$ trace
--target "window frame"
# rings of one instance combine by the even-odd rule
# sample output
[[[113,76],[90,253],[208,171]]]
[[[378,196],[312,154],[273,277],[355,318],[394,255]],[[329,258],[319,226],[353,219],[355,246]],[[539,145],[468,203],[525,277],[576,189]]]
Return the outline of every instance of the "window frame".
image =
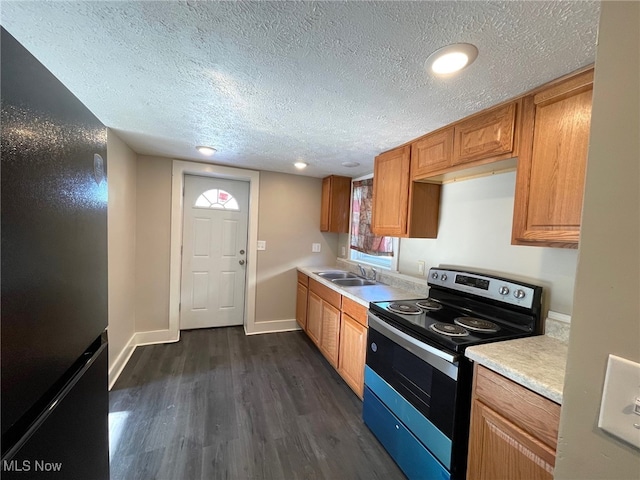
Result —
[[[348,241],[348,246],[349,252],[348,259],[353,262],[390,271],[397,272],[398,270],[399,244],[399,237],[392,237],[393,253],[391,257],[376,256],[367,254],[355,249],[351,248],[351,231],[353,208],[353,182],[369,179],[373,178],[373,173],[352,179],[352,185],[350,197],[349,224]]]

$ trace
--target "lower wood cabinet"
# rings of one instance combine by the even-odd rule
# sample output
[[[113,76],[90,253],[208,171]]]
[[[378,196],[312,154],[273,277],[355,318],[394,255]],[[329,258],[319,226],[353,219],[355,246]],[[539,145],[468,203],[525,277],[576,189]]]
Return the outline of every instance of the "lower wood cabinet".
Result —
[[[298,277],[296,299],[296,320],[297,322],[303,330],[307,330],[307,320],[308,284],[308,278],[305,274],[298,273]]]
[[[364,371],[367,340],[367,327],[363,325],[346,313],[342,313],[342,318],[340,336],[340,348],[338,372],[355,393],[361,398],[363,397],[364,383]]]
[[[308,294],[306,298],[306,333],[354,392],[361,398],[363,397],[364,383],[364,372],[367,336],[367,308],[332,289],[311,278],[308,282]],[[303,285],[298,282],[298,306],[302,305],[301,297]]]
[[[316,345],[320,344],[322,325],[322,299],[314,292],[310,291],[308,295],[307,320],[307,327],[306,331],[309,337]]]
[[[337,367],[338,363],[340,326],[340,312],[337,308],[326,302],[323,302],[322,309],[322,321],[321,340],[319,346],[320,349],[332,366]]]
[[[553,480],[560,410],[559,405],[484,367],[475,365],[467,480],[493,480],[498,479],[521,480]]]

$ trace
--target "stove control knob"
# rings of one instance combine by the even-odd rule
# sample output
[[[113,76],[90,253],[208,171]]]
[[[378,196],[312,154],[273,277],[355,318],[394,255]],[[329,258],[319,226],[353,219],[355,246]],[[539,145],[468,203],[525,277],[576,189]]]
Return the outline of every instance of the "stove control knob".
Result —
[[[516,289],[518,290],[514,291],[514,297],[517,299],[521,299],[525,297],[525,293],[523,290],[519,289]]]
[[[443,281],[443,282],[447,280],[447,275],[443,273],[441,277],[441,281]]]
[[[501,286],[499,289],[499,294],[502,295],[508,295],[510,290],[509,289],[507,286]]]
[[[432,278],[434,279],[438,279],[438,275],[439,276],[437,272],[433,272],[432,274]]]

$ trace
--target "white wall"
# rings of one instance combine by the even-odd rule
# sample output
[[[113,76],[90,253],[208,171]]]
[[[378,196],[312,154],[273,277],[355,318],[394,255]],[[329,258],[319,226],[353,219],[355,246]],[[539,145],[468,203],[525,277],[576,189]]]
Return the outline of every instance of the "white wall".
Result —
[[[555,477],[559,479],[640,479],[640,451],[598,429],[597,423],[608,354],[614,354],[640,363],[640,39],[640,2],[602,2],[595,74],[590,144],[582,222],[582,238],[576,279],[575,298],[563,397]]]
[[[256,324],[281,319],[295,319],[295,295],[297,279],[296,266],[332,266],[336,262],[338,233],[320,233],[320,216],[322,179],[271,172],[260,172],[260,200],[258,238],[267,242],[267,250],[258,252],[258,262],[256,302]],[[321,253],[311,253],[312,243],[320,243]]]
[[[109,129],[107,138],[108,209],[108,301],[109,369],[111,378],[116,377],[132,350],[129,344],[135,333],[135,264],[136,200],[136,154]]]
[[[137,243],[136,266],[136,332],[169,331],[169,296],[171,196],[172,160],[160,157],[139,156],[137,164],[137,197],[136,212],[137,222],[136,229]]]
[[[515,172],[508,172],[444,185],[442,191],[438,239],[400,239],[399,272],[417,277],[417,261],[424,261],[427,268],[435,266],[454,266],[494,273],[542,285],[545,289],[545,305],[552,310],[567,314],[572,314],[573,289],[578,250],[510,245],[515,186]]]

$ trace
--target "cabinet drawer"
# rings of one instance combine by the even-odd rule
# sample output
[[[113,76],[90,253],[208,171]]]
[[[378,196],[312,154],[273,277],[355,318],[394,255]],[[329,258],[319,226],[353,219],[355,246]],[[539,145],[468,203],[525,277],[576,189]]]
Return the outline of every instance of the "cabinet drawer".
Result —
[[[341,294],[322,284],[313,279],[309,279],[309,289],[323,299],[323,300],[339,309],[341,308]]]
[[[352,300],[347,297],[343,297],[342,302],[342,311],[364,326],[368,326],[367,315],[367,308]]]
[[[308,282],[309,278],[308,276],[298,271],[297,274],[297,281],[305,286],[308,286]]]
[[[517,103],[513,102],[472,117],[457,124],[455,128],[453,165],[509,154],[514,151],[515,139],[516,107]]]
[[[411,146],[411,176],[412,180],[423,178],[432,172],[450,167],[453,153],[454,133],[454,128],[447,128],[447,129],[431,134],[415,142]]]
[[[516,383],[480,365],[475,366],[475,380],[474,397],[484,403],[521,428],[528,433],[537,438],[554,449],[556,449],[561,406]]]

